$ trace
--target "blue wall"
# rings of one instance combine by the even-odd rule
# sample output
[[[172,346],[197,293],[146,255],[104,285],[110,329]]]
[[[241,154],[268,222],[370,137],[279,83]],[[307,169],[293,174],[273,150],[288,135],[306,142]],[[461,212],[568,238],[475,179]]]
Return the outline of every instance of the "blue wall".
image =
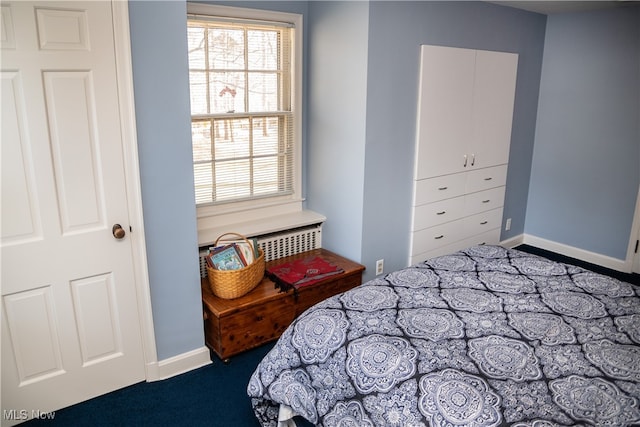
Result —
[[[152,307],[158,360],[164,359],[202,347],[204,343],[202,316],[192,164],[186,30],[186,3],[181,1],[132,1],[129,5],[134,92],[145,232]]]
[[[385,271],[391,271],[405,266],[408,261],[415,144],[416,112],[418,100],[419,58],[421,43],[519,53],[518,74],[504,216],[512,219],[512,230],[502,235],[503,240],[523,232],[532,154],[546,16],[479,2],[372,2],[370,7],[367,108],[366,153],[363,217],[363,249],[361,261],[368,267],[368,276],[372,277],[376,259],[385,258]]]
[[[367,265],[365,279],[372,278],[376,258],[384,258],[386,272],[402,267],[407,263],[420,44],[437,44],[520,53],[505,211],[505,218],[512,217],[512,230],[502,236],[503,240],[521,234],[525,231],[599,252],[619,255],[620,241],[628,238],[633,205],[638,187],[638,52],[639,34],[628,27],[634,22],[615,13],[569,14],[550,18],[545,41],[546,16],[481,2],[222,2],[220,3],[298,13],[305,15],[305,65],[303,159],[306,172],[302,184],[308,207],[328,216],[322,244]],[[162,360],[203,346],[203,339],[191,153],[186,36],[186,2],[180,1],[132,1],[129,5],[140,166],[150,282],[158,357]],[[589,88],[603,84],[613,92],[604,94],[608,109],[594,111],[595,120],[588,122],[574,111],[598,102],[603,94]],[[577,86],[568,103],[553,91],[561,90],[566,80]],[[595,206],[580,198],[591,191],[611,207]],[[556,128],[565,129],[562,140],[556,140],[551,133]],[[604,71],[602,67],[619,60],[622,67]],[[577,192],[576,198],[560,205],[556,201]],[[592,181],[594,172],[606,177],[601,183]],[[568,132],[569,127],[586,126],[586,131]],[[599,236],[597,228],[607,228],[608,236]],[[624,74],[635,63],[636,75]],[[543,83],[539,85],[545,49]],[[593,217],[585,216],[583,211],[596,211]],[[560,219],[555,216],[551,209],[560,209]],[[562,57],[578,61],[574,66]],[[536,136],[536,114],[540,123]],[[565,156],[562,163],[555,156]]]
[[[391,2],[254,2],[221,2],[219,3],[299,13],[305,15],[305,88],[303,99],[308,111],[304,119],[303,162],[307,171],[302,183],[308,207],[328,216],[322,245],[364,263],[368,268],[365,279],[372,277],[376,258],[385,258],[386,271],[405,266],[408,255],[408,224],[413,163],[419,43],[436,43],[520,52],[521,56],[514,133],[515,138],[510,171],[506,213],[514,218],[512,233],[522,232],[532,145],[545,17],[485,3]],[[197,255],[197,235],[192,180],[186,40],[186,3],[182,1],[131,1],[129,7],[141,176],[150,281],[158,357],[162,360],[203,346],[203,339]],[[328,91],[333,85],[338,90],[332,94]]]
[[[129,12],[136,119],[146,243],[152,308],[158,360],[162,360],[204,347],[195,203],[192,160],[188,64],[186,30],[186,2],[182,0],[166,1],[135,0],[129,2]],[[246,7],[262,8],[305,14],[307,2],[257,2],[242,3]],[[226,2],[238,6],[240,2]]]
[[[548,19],[533,163],[526,222],[526,233],[559,243],[619,259],[625,260],[640,178],[640,7],[604,11],[555,15]]]
[[[306,74],[309,87],[307,107],[309,111],[307,173],[307,204],[310,209],[321,213],[328,218],[323,227],[323,247],[355,260],[360,260],[362,249],[363,192],[365,175],[367,70],[368,28],[369,3],[365,2],[311,2],[308,24],[309,30],[309,66]]]

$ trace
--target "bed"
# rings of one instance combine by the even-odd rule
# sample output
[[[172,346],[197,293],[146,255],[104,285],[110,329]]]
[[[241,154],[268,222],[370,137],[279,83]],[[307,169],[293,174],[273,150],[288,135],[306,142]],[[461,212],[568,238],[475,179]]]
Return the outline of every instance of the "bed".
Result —
[[[292,417],[300,417],[317,426],[502,426],[533,427],[573,425],[621,426],[640,425],[640,289],[633,285],[574,266],[561,263],[514,249],[485,245],[438,257],[374,279],[358,287],[313,306],[292,323],[254,371],[247,388],[254,412],[262,425],[271,427],[292,425]]]

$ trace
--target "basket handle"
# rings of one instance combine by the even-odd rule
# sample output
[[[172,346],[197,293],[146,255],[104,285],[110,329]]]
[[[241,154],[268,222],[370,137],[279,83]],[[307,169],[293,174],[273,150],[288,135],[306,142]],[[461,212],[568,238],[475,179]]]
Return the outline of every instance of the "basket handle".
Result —
[[[232,232],[227,233],[223,234],[217,238],[214,244],[214,246],[218,246],[218,243],[223,237],[231,235],[238,237],[239,237],[242,239],[251,246],[251,244],[247,238],[245,236],[238,233]]]

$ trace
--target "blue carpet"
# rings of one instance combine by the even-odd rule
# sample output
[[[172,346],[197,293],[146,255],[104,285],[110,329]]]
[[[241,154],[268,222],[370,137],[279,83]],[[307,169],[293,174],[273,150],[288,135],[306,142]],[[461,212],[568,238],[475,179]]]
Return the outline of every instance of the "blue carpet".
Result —
[[[185,426],[256,427],[260,425],[254,415],[246,390],[249,379],[259,362],[273,346],[273,342],[233,357],[227,365],[214,356],[212,364],[162,381],[139,383],[55,412],[54,420],[34,420],[21,424],[28,427],[45,425],[50,426],[98,427],[109,426],[169,426],[176,427]]]

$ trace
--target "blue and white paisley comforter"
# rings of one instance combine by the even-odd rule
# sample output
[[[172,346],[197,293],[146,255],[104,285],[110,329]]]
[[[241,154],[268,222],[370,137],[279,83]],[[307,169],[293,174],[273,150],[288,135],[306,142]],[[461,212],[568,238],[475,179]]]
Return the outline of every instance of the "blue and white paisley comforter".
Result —
[[[418,264],[370,281],[343,294],[325,300],[304,313],[286,331],[253,373],[247,390],[257,417],[264,426],[276,426],[281,405],[319,426],[503,426],[546,426],[571,425],[622,426],[640,424],[640,289],[629,284],[579,268],[499,246],[479,246]]]

